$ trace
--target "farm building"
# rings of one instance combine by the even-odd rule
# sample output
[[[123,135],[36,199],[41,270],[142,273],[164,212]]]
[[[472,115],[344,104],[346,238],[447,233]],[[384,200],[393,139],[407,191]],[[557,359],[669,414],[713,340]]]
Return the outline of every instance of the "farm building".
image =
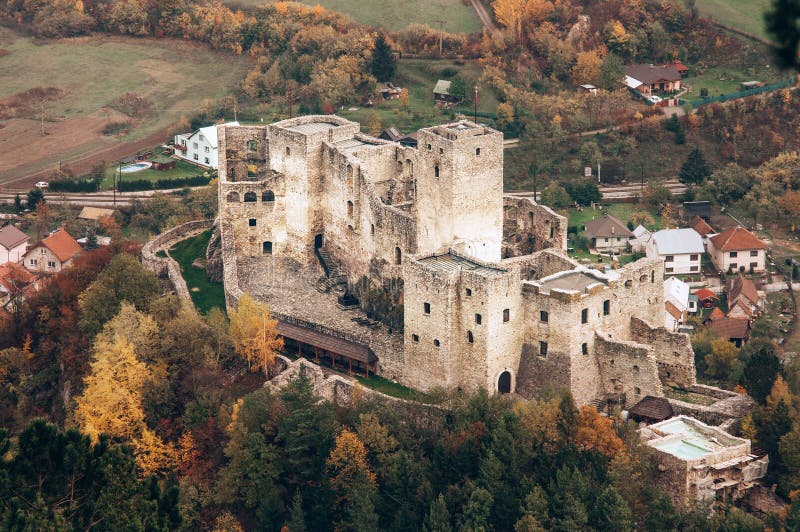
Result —
[[[435,106],[447,106],[458,103],[459,99],[450,94],[451,81],[443,80],[438,80],[433,90]]]

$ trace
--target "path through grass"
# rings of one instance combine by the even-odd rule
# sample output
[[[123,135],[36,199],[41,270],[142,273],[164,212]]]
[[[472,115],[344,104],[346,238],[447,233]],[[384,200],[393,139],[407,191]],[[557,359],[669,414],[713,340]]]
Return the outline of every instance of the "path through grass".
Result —
[[[205,314],[215,307],[225,310],[225,301],[223,285],[209,280],[204,268],[192,265],[197,259],[201,259],[202,264],[205,264],[205,254],[208,243],[213,231],[210,229],[202,233],[184,240],[178,243],[170,249],[169,254],[179,265],[193,302],[200,313]]]

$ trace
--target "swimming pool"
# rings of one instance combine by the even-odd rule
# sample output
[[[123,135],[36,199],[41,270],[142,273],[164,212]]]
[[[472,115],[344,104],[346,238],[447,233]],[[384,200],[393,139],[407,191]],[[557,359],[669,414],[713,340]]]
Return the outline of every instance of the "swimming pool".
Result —
[[[120,172],[123,173],[132,173],[144,170],[150,168],[153,164],[149,162],[138,162],[133,164],[129,164],[121,167]]]
[[[701,446],[681,438],[680,440],[676,440],[661,442],[655,442],[654,446],[659,449],[680,458],[687,460],[701,457],[707,454],[711,453],[711,451]]]

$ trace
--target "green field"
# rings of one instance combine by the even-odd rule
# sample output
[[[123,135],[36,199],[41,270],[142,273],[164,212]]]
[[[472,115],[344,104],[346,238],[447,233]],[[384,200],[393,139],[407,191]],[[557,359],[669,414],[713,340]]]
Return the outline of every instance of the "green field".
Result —
[[[205,314],[215,307],[225,310],[225,303],[224,290],[222,284],[213,282],[208,279],[204,269],[193,265],[194,260],[201,259],[205,263],[205,253],[212,231],[208,230],[178,243],[169,250],[169,255],[179,264],[184,279],[189,289],[192,300],[200,313]]]
[[[443,69],[453,69],[466,80],[470,89],[481,77],[481,68],[477,63],[467,61],[462,66],[451,60],[402,59],[399,63],[396,84],[409,90],[409,100],[408,111],[404,110],[399,100],[385,101],[374,107],[380,115],[382,129],[394,124],[407,134],[422,127],[432,126],[450,118],[459,110],[471,114],[472,108],[472,96],[470,90],[465,103],[455,109],[444,110],[434,107],[433,89],[438,79],[450,79],[443,75]],[[498,102],[492,91],[479,83],[479,112],[495,113]],[[337,113],[343,117],[360,122],[363,128],[370,108],[358,106],[358,110],[352,111],[350,106]]]
[[[445,23],[444,30],[451,33],[468,33],[480,31],[481,24],[473,8],[459,0],[388,0],[382,1],[334,0],[299,0],[303,3],[313,6],[320,5],[325,8],[347,15],[359,22],[369,25],[383,27],[392,31],[404,30],[411,24],[425,24],[432,27],[438,27],[437,21],[442,19]],[[260,5],[264,0],[247,0]]]
[[[183,161],[177,160],[174,169],[168,170],[158,170],[148,169],[133,173],[122,174],[122,180],[145,180],[153,182],[164,179],[186,178],[204,174],[206,170]],[[114,176],[118,170],[117,165],[106,169],[106,176],[101,185],[101,189],[109,189],[113,188]]]
[[[708,88],[709,97],[714,97],[735,92],[742,91],[741,82],[755,80],[768,84],[780,81],[786,77],[785,73],[782,73],[776,68],[765,65],[760,68],[738,68],[734,66],[720,66],[706,69],[700,74],[692,71],[690,77],[685,78],[682,82],[691,88],[682,98],[690,102],[700,101],[700,88]]]
[[[770,0],[697,0],[696,4],[702,15],[707,16],[723,24],[755,35],[764,38],[768,38],[764,26],[763,14],[770,4]]]

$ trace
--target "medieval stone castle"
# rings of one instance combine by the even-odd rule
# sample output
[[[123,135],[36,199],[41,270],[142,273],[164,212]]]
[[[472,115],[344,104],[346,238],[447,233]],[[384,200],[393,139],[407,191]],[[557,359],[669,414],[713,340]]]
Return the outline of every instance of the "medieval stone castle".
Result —
[[[580,405],[622,397],[630,406],[647,395],[662,396],[664,385],[687,387],[695,383],[694,357],[688,337],[656,326],[663,321],[663,266],[659,260],[643,259],[607,274],[580,266],[566,255],[567,219],[530,199],[503,195],[503,140],[500,132],[466,120],[419,130],[415,149],[360,133],[359,124],[334,116],[304,116],[264,126],[219,126],[219,187],[221,248],[227,302],[233,306],[244,291],[268,303],[290,348],[308,357],[325,359],[340,369],[378,374],[423,391],[437,386],[534,396],[548,389],[568,388]],[[403,312],[399,324],[363,314],[374,294],[395,293],[381,312]]]

